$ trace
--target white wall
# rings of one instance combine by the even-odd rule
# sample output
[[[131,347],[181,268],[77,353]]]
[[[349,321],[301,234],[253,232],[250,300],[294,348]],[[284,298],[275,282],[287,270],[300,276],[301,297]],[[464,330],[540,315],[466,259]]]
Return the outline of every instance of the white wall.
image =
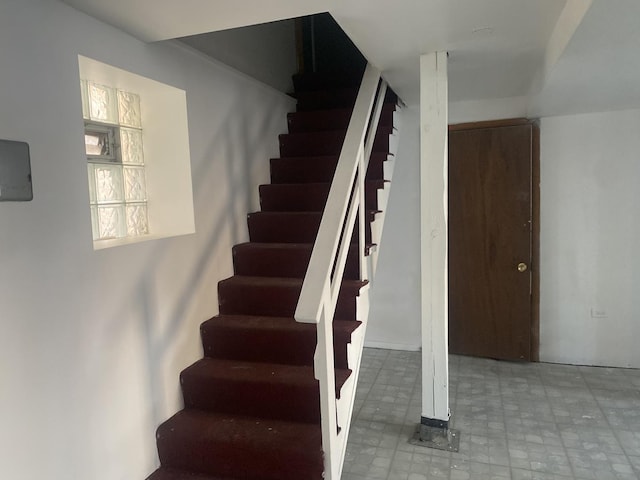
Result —
[[[274,22],[186,37],[180,40],[201,51],[242,72],[254,77],[283,92],[293,92],[293,86],[291,76],[297,72],[297,66],[294,19]]]
[[[247,238],[245,214],[257,206],[257,184],[268,179],[268,158],[277,152],[277,134],[286,131],[285,115],[293,102],[274,90],[171,44],[148,45],[53,0],[0,0],[0,138],[27,141],[31,148],[34,200],[26,203],[0,203],[0,463],[0,479],[29,480],[36,478],[110,480],[143,479],[156,465],[154,428],[180,407],[178,372],[200,356],[199,323],[217,313],[216,282],[232,273],[230,246]],[[107,63],[185,90],[187,95],[196,234],[95,251],[92,246],[78,72],[78,54]]]
[[[640,258],[636,251],[640,230],[637,184],[640,177],[640,110],[544,118],[541,124],[541,361],[640,368],[640,351],[635,344],[640,333],[640,302],[637,294],[640,283]],[[400,142],[375,282],[371,294],[371,310],[366,341],[368,346],[413,350],[420,346],[419,261],[419,117],[417,109],[407,108],[403,112]],[[606,312],[607,318],[593,318],[591,308]]]
[[[527,117],[528,104],[529,100],[525,95],[520,97],[499,98],[491,99],[450,102],[449,107],[449,124],[454,124],[502,119]]]
[[[640,210],[638,196],[638,183],[640,178],[640,110],[543,118],[541,126],[541,361],[632,367],[640,367],[640,349],[637,344],[640,333],[640,258],[637,251],[640,234]],[[593,318],[591,308],[605,312],[608,318]]]
[[[421,293],[420,254],[420,171],[419,167],[420,149],[419,122],[419,107],[410,107],[402,110],[399,143],[385,223],[381,243],[376,275],[370,295],[371,306],[366,338],[366,346],[407,350],[418,350],[421,343],[421,308],[420,297]]]

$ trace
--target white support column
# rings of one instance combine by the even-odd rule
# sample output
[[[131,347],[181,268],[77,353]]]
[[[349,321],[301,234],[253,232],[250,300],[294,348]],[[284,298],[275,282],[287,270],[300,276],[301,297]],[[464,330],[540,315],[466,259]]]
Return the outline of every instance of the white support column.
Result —
[[[447,52],[439,52],[420,56],[421,98],[420,104],[421,148],[420,170],[421,194],[421,246],[422,352],[422,425],[448,429],[449,411],[448,372],[448,286],[447,229],[448,137],[448,97]]]

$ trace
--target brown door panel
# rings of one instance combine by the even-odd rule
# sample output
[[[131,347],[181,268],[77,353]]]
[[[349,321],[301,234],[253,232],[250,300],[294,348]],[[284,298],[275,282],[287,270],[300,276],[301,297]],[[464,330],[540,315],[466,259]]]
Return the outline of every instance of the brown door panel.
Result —
[[[449,321],[450,349],[452,353],[504,359],[530,360],[531,328],[531,165],[532,125],[514,126],[450,132],[449,141]],[[519,263],[525,263],[527,270],[523,272],[518,270]]]

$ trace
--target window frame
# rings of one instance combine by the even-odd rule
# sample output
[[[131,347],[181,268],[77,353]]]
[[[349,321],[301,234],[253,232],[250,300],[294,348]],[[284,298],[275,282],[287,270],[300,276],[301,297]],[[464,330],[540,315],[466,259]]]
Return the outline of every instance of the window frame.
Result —
[[[122,164],[120,138],[120,126],[85,119],[84,126],[85,138],[88,133],[106,133],[110,147],[110,150],[114,153],[111,155],[102,155],[90,154],[86,149],[87,144],[85,139],[85,155],[87,156],[87,160],[92,163],[115,163]]]

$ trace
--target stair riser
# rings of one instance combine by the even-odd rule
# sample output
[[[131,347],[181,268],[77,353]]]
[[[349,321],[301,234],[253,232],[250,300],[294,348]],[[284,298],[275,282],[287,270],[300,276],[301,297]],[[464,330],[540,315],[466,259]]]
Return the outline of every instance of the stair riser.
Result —
[[[320,405],[319,386],[317,382],[312,386],[305,387],[293,385],[269,383],[267,378],[264,383],[242,382],[218,379],[214,382],[208,382],[198,377],[184,373],[181,378],[185,408],[194,408],[232,414],[307,423],[320,423]]]
[[[301,286],[263,285],[242,285],[220,282],[218,287],[219,307],[221,314],[234,315],[260,315],[282,317],[294,317],[296,307],[298,302]],[[342,288],[339,295],[334,318],[347,320],[356,318],[356,300],[357,292]]]
[[[314,366],[314,354],[317,342],[316,325],[309,325],[294,332],[290,331],[247,329],[240,327],[235,328],[218,326],[215,321],[203,324],[201,328],[201,335],[205,356],[216,358],[232,360],[264,362],[293,365]],[[334,357],[336,368],[347,369],[347,345],[350,341],[350,335],[342,334],[337,329],[334,333]]]
[[[263,213],[259,212],[248,215],[248,221],[249,235],[251,242],[274,243],[314,243],[318,232],[321,218],[321,213],[308,213],[304,214],[298,213],[283,214],[273,213]],[[365,241],[367,244],[371,243],[371,229],[367,223],[365,230]],[[352,238],[352,243],[358,243],[358,233],[355,227]]]
[[[337,110],[315,111],[291,113],[287,117],[289,133],[298,133],[327,131],[346,130],[352,115],[352,111],[347,108],[342,110]],[[380,117],[379,126],[384,127],[392,127],[395,105],[389,104],[384,107]]]
[[[249,244],[234,247],[233,253],[234,271],[236,275],[272,277],[299,278],[304,278],[312,251],[311,243],[307,248],[285,249],[258,247]],[[348,255],[343,278],[355,280],[359,278],[359,260],[356,248],[352,248]]]
[[[341,152],[344,141],[345,131],[337,132],[308,133],[292,134],[284,134],[279,136],[280,144],[280,153],[281,157],[295,157],[314,156],[337,155]],[[378,132],[374,141],[373,152],[389,152],[389,132],[385,130]]]
[[[323,211],[329,194],[330,184],[293,184],[275,185],[260,185],[260,202],[262,211],[299,212],[314,212]],[[375,183],[367,182],[365,190],[365,201],[367,210],[377,210],[377,192],[378,188],[382,188],[383,184],[378,182]]]

